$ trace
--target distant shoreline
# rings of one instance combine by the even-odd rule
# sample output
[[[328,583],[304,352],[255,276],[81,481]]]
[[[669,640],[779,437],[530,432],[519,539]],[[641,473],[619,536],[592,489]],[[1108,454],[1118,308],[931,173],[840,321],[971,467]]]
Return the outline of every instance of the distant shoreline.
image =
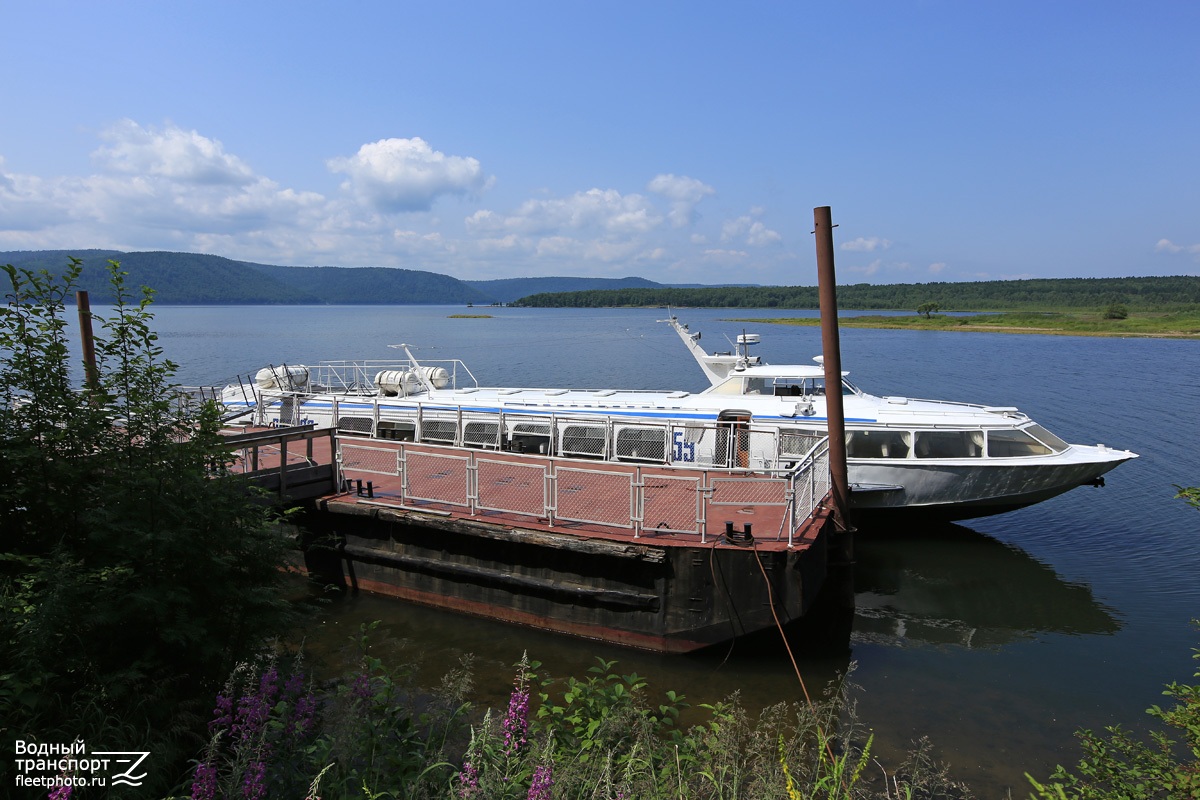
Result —
[[[1105,319],[1098,313],[1055,312],[1047,313],[1023,312],[1002,312],[975,316],[948,316],[936,314],[929,316],[839,316],[838,327],[935,331],[967,331],[1018,334],[1156,338],[1200,340],[1200,313],[1132,314],[1126,319]],[[814,317],[783,317],[779,318],[735,318],[726,321],[801,326],[819,326],[820,320]]]

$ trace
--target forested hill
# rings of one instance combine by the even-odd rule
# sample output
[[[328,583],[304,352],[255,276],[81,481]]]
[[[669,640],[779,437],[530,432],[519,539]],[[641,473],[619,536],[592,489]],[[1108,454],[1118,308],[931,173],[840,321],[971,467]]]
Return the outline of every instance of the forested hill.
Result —
[[[640,278],[609,279],[556,277],[482,281],[465,281],[433,272],[395,268],[296,267],[256,264],[210,255],[169,252],[124,252],[112,250],[0,251],[0,263],[61,274],[72,255],[85,262],[79,288],[87,290],[91,301],[101,305],[112,301],[106,270],[108,260],[116,260],[129,275],[125,283],[130,287],[151,286],[156,292],[156,302],[170,304],[485,304],[510,302],[529,294],[573,290],[610,289],[632,286],[658,288],[663,285]]]
[[[0,263],[61,274],[71,256],[82,258],[85,266],[79,288],[86,289],[93,304],[112,302],[106,271],[107,260],[117,260],[128,274],[127,287],[151,286],[156,292],[156,302],[171,304],[469,304],[513,303],[536,307],[573,307],[674,306],[808,309],[819,307],[816,287],[710,286],[669,286],[634,277],[616,279],[555,277],[468,281],[429,271],[375,267],[302,267],[265,265],[200,254],[168,252],[124,252],[112,250],[0,251]],[[1132,310],[1200,309],[1200,277],[1162,277],[1028,280],[888,285],[857,284],[838,287],[839,306],[846,309],[915,309],[925,303],[937,303],[945,311],[1098,308],[1121,302]]]
[[[1036,279],[958,283],[897,284],[891,285],[854,284],[837,287],[838,305],[844,309],[867,310],[914,310],[925,303],[936,303],[942,311],[1094,309],[1118,303],[1139,311],[1200,309],[1200,276]],[[520,300],[517,305],[533,307],[650,307],[772,308],[819,309],[818,287],[783,287],[637,288],[609,291],[589,291],[534,295]]]
[[[492,297],[499,302],[512,302],[533,294],[625,289],[626,288],[665,288],[663,285],[643,278],[631,277],[615,279],[564,277],[540,277],[538,278],[518,278],[481,281],[466,281],[469,285]]]
[[[55,274],[64,270],[71,255],[83,259],[84,267],[79,288],[88,290],[91,302],[101,304],[112,302],[106,270],[108,260],[116,260],[127,273],[126,286],[150,286],[156,291],[156,302],[180,304],[343,304],[365,303],[394,304],[488,303],[492,299],[462,281],[440,274],[414,270],[379,268],[287,267],[240,262],[213,255],[165,252],[84,251],[0,252],[0,262],[20,267],[43,268]]]

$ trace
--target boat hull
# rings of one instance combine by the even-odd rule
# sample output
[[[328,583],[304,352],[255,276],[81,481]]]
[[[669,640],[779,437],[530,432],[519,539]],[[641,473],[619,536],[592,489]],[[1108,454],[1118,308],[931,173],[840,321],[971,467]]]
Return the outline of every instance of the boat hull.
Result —
[[[1038,503],[1083,485],[1096,485],[1102,476],[1133,456],[1129,453],[1073,446],[1073,460],[1060,459],[1037,463],[1007,463],[1003,460],[976,460],[960,463],[922,463],[908,460],[902,465],[883,462],[850,464],[848,468],[852,511],[861,519],[894,518],[899,515],[954,521],[999,514]],[[855,492],[855,485],[865,488]]]

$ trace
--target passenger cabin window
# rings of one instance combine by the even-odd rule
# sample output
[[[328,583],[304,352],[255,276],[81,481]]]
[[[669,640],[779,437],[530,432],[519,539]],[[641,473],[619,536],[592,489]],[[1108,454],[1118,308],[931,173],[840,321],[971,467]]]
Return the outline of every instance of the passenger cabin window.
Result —
[[[564,455],[569,455],[589,457],[603,457],[605,453],[605,428],[601,426],[567,425],[562,428],[561,441],[559,451]]]
[[[500,426],[498,422],[470,421],[465,424],[463,437],[464,445],[471,447],[492,448],[498,448],[500,441]]]
[[[781,458],[800,458],[808,454],[824,437],[818,434],[806,431],[792,431],[785,429],[780,431],[779,449]]]
[[[420,435],[421,441],[445,444],[455,444],[457,432],[457,422],[453,420],[426,420],[421,423]]]
[[[512,433],[510,437],[509,446],[511,450],[523,453],[539,453],[544,454],[548,453],[550,448],[551,434],[549,425],[525,423],[519,423],[513,426]]]
[[[339,433],[346,434],[354,434],[371,435],[374,431],[374,422],[373,418],[365,417],[342,416],[338,419],[337,428]]]
[[[379,438],[400,441],[414,441],[415,435],[415,423],[411,422],[380,421],[376,431],[376,436]]]
[[[847,446],[847,458],[877,459],[881,458],[898,459],[907,458],[911,450],[910,433],[905,431],[851,431],[846,434]]]
[[[983,456],[984,437],[982,431],[917,431],[915,435],[915,454],[917,458],[974,458]]]
[[[665,428],[624,428],[617,431],[616,440],[616,455],[619,460],[655,463],[662,463],[666,461],[666,436],[667,432]]]
[[[1044,444],[1036,440],[1023,430],[1009,429],[987,431],[987,451],[989,457],[1025,457],[1051,454],[1052,450]]]

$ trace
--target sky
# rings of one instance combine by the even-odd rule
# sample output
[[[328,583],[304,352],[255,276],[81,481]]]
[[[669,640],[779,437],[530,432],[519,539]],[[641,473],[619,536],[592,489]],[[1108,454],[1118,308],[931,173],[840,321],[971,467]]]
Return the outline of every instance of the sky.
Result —
[[[0,0],[0,250],[97,249],[194,251],[267,264],[404,267],[473,280],[538,276],[641,277],[672,284],[816,285],[813,208],[832,207],[838,283],[911,283],[1051,277],[1200,276],[1200,2],[918,0],[720,3],[697,0],[350,2],[77,2]]]

